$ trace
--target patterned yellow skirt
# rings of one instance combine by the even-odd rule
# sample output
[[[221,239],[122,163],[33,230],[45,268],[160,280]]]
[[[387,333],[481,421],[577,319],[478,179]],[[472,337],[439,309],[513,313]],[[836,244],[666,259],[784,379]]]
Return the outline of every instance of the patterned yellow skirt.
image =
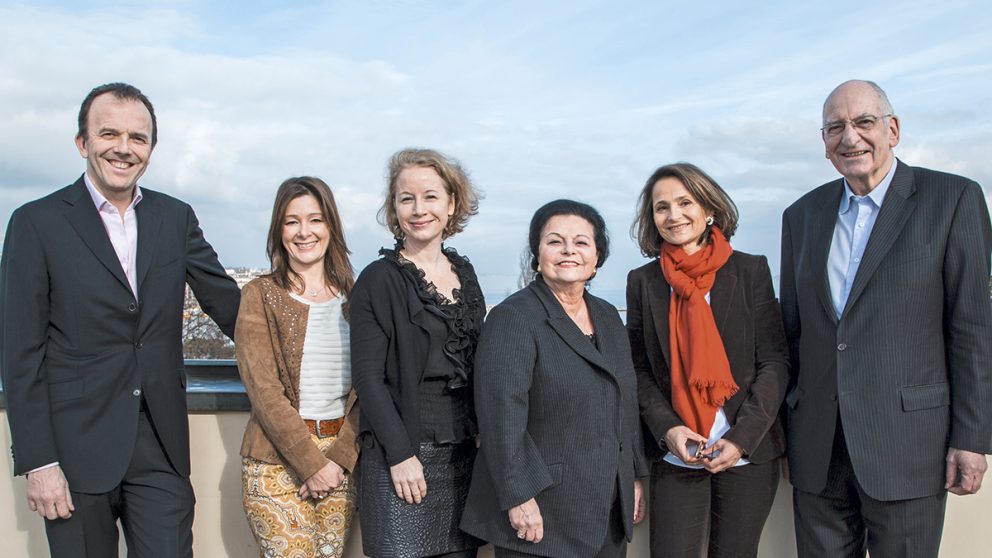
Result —
[[[260,548],[261,558],[338,558],[342,556],[354,513],[356,496],[351,476],[346,474],[341,485],[321,500],[301,500],[297,493],[303,482],[292,471],[281,465],[272,464],[246,457],[242,461],[243,506],[252,532]],[[323,452],[337,437],[320,438],[311,437]]]

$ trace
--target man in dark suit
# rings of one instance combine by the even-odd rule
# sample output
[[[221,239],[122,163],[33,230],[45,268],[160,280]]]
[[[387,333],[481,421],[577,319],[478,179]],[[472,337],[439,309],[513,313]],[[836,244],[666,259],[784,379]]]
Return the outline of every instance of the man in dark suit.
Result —
[[[181,335],[185,286],[188,282],[203,307],[231,337],[241,294],[203,237],[191,207],[173,198],[138,186],[158,137],[153,106],[137,88],[116,82],[93,89],[81,105],[76,146],[87,162],[86,173],[71,185],[15,210],[8,225],[0,268],[0,313],[3,329],[0,362],[6,392],[16,475],[26,475],[28,506],[44,517],[52,556],[117,556],[117,519],[123,525],[129,556],[192,557],[193,492],[189,479],[189,441]]]
[[[863,556],[866,548],[872,556],[936,556],[939,548],[947,491],[962,495],[978,492],[987,466],[985,454],[992,452],[992,313],[988,292],[992,235],[987,206],[978,184],[966,178],[909,166],[895,158],[892,151],[899,141],[899,123],[884,92],[873,82],[851,81],[837,86],[824,103],[822,135],[828,157],[843,177],[811,191],[786,210],[783,220],[780,296],[792,363],[792,383],[786,399],[787,443],[799,556]]]

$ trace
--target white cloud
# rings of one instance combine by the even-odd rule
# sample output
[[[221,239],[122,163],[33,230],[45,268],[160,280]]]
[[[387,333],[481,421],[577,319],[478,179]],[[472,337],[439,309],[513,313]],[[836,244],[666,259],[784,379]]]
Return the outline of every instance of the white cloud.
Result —
[[[643,262],[627,233],[640,187],[655,166],[678,160],[694,161],[721,181],[741,207],[742,225],[734,246],[776,257],[780,211],[804,192],[836,175],[824,157],[817,130],[821,100],[838,81],[859,75],[883,80],[903,118],[904,138],[898,152],[906,161],[962,173],[992,187],[988,132],[991,95],[986,86],[988,38],[965,17],[975,6],[943,6],[939,15],[915,3],[891,15],[882,7],[835,20],[824,17],[829,8],[787,4],[728,9],[588,2],[565,6],[515,3],[433,4],[428,18],[421,3],[248,6],[227,18],[214,17],[209,4],[178,0],[156,11],[132,1],[127,13],[14,6],[0,9],[0,204],[0,220],[21,203],[74,179],[84,167],[72,143],[79,101],[94,84],[122,80],[140,86],[157,106],[161,140],[144,183],[192,202],[210,239],[227,265],[262,265],[271,202],[277,185],[288,176],[307,174],[323,177],[335,191],[358,267],[371,260],[390,235],[374,221],[383,190],[385,160],[394,150],[411,145],[434,146],[460,159],[486,194],[480,213],[452,244],[473,259],[488,292],[501,294],[515,286],[519,255],[533,209],[552,198],[572,197],[592,203],[604,213],[613,235],[614,254],[595,287],[621,299],[626,270]],[[891,25],[888,33],[871,35],[880,12]],[[967,19],[945,34],[941,23]],[[923,35],[913,30],[925,23],[937,31]],[[835,34],[837,24],[852,34]]]

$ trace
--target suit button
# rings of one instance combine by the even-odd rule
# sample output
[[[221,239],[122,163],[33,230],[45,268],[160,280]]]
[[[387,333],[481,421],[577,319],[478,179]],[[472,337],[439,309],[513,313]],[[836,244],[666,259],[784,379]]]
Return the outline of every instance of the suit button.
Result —
[[[830,399],[832,401],[837,401],[838,397],[837,398],[837,394],[831,394]]]
[[[141,391],[140,389],[136,389],[132,392],[133,396],[138,397],[141,395]]]
[[[135,344],[135,348],[137,349],[141,349],[143,348],[143,344],[140,342],[136,342]]]
[[[622,452],[623,452],[623,445],[622,441],[619,445],[619,451]]]
[[[837,347],[838,351],[845,351],[847,347],[848,346],[844,343],[840,343]]]
[[[130,312],[134,312],[138,306],[133,302],[128,305],[128,309]]]

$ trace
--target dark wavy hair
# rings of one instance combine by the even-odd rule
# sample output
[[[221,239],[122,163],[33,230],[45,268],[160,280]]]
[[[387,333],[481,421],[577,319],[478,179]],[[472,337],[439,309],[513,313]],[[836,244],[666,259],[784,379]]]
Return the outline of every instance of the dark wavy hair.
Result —
[[[273,208],[267,242],[267,253],[271,266],[271,271],[268,275],[280,287],[289,291],[295,290],[302,292],[302,280],[297,273],[292,270],[289,264],[289,254],[283,243],[282,236],[284,218],[289,204],[295,199],[307,195],[313,196],[316,200],[327,225],[328,231],[327,251],[324,260],[325,277],[331,286],[344,298],[348,297],[354,284],[354,270],[349,259],[350,251],[347,246],[339,213],[332,193],[328,185],[321,179],[307,176],[288,178],[278,188]]]
[[[567,199],[559,199],[548,203],[539,208],[532,217],[529,228],[528,243],[530,254],[530,260],[529,265],[531,273],[536,273],[539,261],[539,252],[541,233],[550,219],[556,216],[573,215],[584,219],[592,225],[594,232],[594,241],[597,252],[597,269],[603,265],[609,255],[609,237],[604,218],[596,209],[585,203]]]

